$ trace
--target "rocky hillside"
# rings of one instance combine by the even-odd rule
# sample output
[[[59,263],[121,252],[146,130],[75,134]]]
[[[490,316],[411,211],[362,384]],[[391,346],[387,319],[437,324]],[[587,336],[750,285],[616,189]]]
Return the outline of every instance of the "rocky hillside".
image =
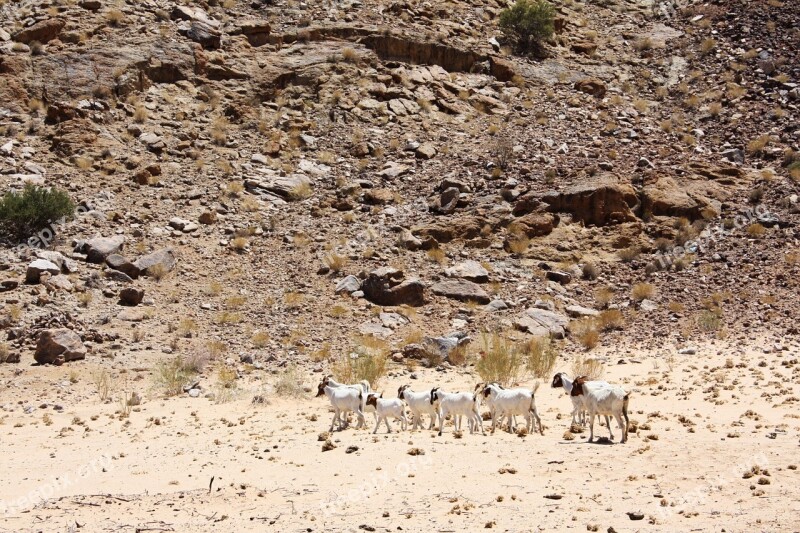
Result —
[[[205,2],[71,0],[0,2],[0,182],[5,191],[31,183],[62,188],[81,208],[73,221],[58,221],[30,247],[6,240],[0,262],[3,308],[0,320],[8,362],[64,362],[77,357],[107,358],[123,365],[145,352],[157,360],[167,353],[206,349],[235,367],[273,370],[294,362],[322,371],[366,335],[388,340],[396,362],[419,357],[436,362],[462,340],[496,328],[519,338],[551,335],[565,353],[590,353],[596,345],[688,348],[711,337],[738,343],[773,335],[779,351],[785,335],[795,335],[799,288],[800,94],[800,9],[791,0],[689,2],[557,1],[556,33],[540,60],[515,55],[496,24],[505,2],[346,1],[315,3],[226,0]]]

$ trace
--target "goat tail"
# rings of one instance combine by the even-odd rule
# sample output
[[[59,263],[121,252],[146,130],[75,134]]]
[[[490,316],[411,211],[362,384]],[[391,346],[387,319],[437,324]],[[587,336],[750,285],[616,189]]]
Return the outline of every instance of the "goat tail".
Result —
[[[622,413],[625,423],[625,431],[627,432],[629,422],[628,413],[628,409],[630,393],[626,393],[623,399],[622,409]]]
[[[541,383],[537,381],[538,382],[535,382],[532,388],[532,394],[535,394],[540,386]]]

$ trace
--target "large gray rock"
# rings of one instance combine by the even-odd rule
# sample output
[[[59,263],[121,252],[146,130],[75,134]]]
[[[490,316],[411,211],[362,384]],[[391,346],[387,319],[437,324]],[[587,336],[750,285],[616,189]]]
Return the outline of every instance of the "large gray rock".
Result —
[[[478,262],[473,260],[469,260],[453,266],[445,270],[445,275],[452,278],[460,278],[479,283],[484,283],[488,282],[489,272]]]
[[[361,282],[357,277],[352,275],[348,275],[337,283],[335,290],[335,294],[339,294],[343,293],[352,294],[360,289]]]
[[[536,336],[550,336],[556,338],[563,338],[569,321],[568,317],[559,313],[533,307],[528,309],[520,316],[514,320],[514,325],[518,330],[525,331]]]
[[[34,355],[35,360],[41,364],[59,364],[70,361],[84,359],[86,354],[86,348],[83,344],[80,336],[71,330],[65,328],[45,330],[40,333]]]
[[[464,280],[446,280],[435,284],[431,288],[434,294],[465,302],[473,301],[482,304],[488,304],[491,300],[490,296],[478,285],[470,281]]]
[[[439,337],[424,337],[422,342],[409,344],[403,347],[402,354],[406,357],[412,359],[418,359],[432,361],[449,361],[450,354],[457,348],[465,345],[472,341],[470,337],[463,333],[455,332]]]
[[[132,279],[138,278],[141,272],[140,268],[120,254],[112,254],[106,258],[106,263],[110,269],[122,272]]]
[[[28,265],[26,272],[26,282],[35,284],[40,282],[40,275],[45,272],[54,275],[59,274],[60,270],[59,266],[52,262],[45,259],[36,259]]]
[[[139,269],[141,274],[151,276],[158,269],[163,270],[164,273],[170,271],[175,267],[177,260],[175,253],[171,248],[164,248],[138,258],[134,264]]]
[[[125,236],[116,236],[112,237],[97,237],[81,243],[77,246],[75,251],[85,254],[88,262],[95,263],[103,263],[109,255],[119,253],[123,248],[125,240]]]
[[[581,306],[577,305],[571,305],[566,307],[566,311],[569,316],[575,318],[586,317],[590,317],[599,315],[599,311]]]

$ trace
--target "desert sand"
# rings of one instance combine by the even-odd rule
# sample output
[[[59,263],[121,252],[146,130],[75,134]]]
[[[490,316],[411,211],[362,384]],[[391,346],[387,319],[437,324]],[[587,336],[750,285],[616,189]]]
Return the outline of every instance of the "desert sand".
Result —
[[[607,380],[619,383],[631,392],[630,415],[633,427],[627,444],[618,444],[620,431],[612,421],[615,443],[588,444],[586,432],[564,441],[571,405],[564,391],[543,382],[536,397],[546,434],[519,436],[499,430],[485,435],[465,433],[458,439],[449,423],[441,437],[429,430],[385,433],[385,426],[374,436],[372,414],[367,414],[368,429],[336,431],[331,438],[337,448],[323,453],[318,436],[328,429],[332,415],[326,397],[285,399],[271,395],[269,383],[243,380],[227,403],[216,404],[204,398],[163,398],[148,393],[128,418],[120,419],[116,402],[101,403],[87,378],[70,382],[69,367],[3,368],[1,400],[5,454],[0,479],[0,499],[5,504],[2,531],[397,531],[462,531],[490,527],[508,531],[552,531],[562,529],[598,531],[785,531],[798,529],[798,424],[791,372],[798,344],[767,354],[761,348],[741,350],[720,343],[700,347],[695,355],[608,351]],[[391,397],[403,382],[417,389],[437,384],[450,391],[471,389],[479,379],[466,368],[441,372],[420,369],[412,381],[407,370],[398,366],[378,387]],[[265,393],[269,404],[252,405],[253,391]],[[310,390],[322,375],[309,373],[302,378]],[[92,364],[80,362],[77,373],[88,376]],[[597,436],[608,436],[606,427],[596,427]]]

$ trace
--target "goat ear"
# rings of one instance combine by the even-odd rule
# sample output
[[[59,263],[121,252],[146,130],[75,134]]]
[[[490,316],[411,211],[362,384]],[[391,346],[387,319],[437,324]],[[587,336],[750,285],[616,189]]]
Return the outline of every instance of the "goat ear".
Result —
[[[383,398],[383,392],[381,392],[379,397],[382,398]]]

